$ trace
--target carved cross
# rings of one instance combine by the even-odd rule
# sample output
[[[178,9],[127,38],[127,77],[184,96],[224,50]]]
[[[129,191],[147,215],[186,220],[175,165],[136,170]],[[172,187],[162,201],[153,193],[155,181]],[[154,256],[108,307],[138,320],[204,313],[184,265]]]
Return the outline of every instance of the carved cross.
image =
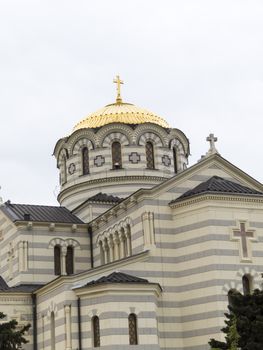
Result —
[[[96,156],[94,160],[94,164],[98,167],[102,166],[105,162],[105,158],[103,156],[99,155],[97,156]]]
[[[112,81],[117,84],[117,96],[116,101],[117,103],[121,103],[122,102],[121,95],[121,87],[120,89],[121,84],[125,84],[124,83],[121,79],[120,81],[120,78],[118,74],[116,77],[117,78]]]
[[[248,258],[248,244],[247,239],[253,239],[254,237],[254,231],[250,230],[251,231],[246,231],[244,222],[242,223],[241,221],[240,226],[240,230],[233,230],[233,236],[238,238],[241,244],[242,252],[242,254],[244,258]]]
[[[131,163],[136,164],[140,161],[140,155],[136,152],[131,152],[131,154],[129,156],[129,160]]]
[[[210,134],[206,139],[210,144],[210,151],[216,151],[215,144],[216,141],[217,143],[217,137],[213,136],[215,135],[211,133]]]

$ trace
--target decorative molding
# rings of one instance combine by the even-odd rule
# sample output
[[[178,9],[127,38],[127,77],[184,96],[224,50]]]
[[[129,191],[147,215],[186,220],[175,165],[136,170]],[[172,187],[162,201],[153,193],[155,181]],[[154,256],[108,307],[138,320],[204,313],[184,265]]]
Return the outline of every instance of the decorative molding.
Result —
[[[171,164],[171,160],[169,156],[167,155],[163,155],[162,158],[162,163],[164,166],[169,167]]]
[[[70,163],[69,167],[68,168],[68,172],[71,176],[72,175],[76,172],[76,167],[75,163]]]

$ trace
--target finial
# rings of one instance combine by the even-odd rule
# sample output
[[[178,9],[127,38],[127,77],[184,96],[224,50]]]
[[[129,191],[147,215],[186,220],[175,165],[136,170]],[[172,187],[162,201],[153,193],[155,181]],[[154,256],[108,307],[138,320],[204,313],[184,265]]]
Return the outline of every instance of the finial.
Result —
[[[211,154],[216,153],[217,153],[217,151],[215,147],[215,142],[217,142],[217,137],[214,136],[214,134],[210,133],[208,137],[206,138],[206,142],[207,140],[210,144],[210,148],[208,152]]]
[[[116,103],[120,103],[118,104],[122,103],[122,100],[120,90],[120,85],[124,83],[122,82],[124,81],[120,80],[120,78],[118,74],[116,77],[117,78],[112,81],[117,84],[116,90],[117,88],[117,94]]]

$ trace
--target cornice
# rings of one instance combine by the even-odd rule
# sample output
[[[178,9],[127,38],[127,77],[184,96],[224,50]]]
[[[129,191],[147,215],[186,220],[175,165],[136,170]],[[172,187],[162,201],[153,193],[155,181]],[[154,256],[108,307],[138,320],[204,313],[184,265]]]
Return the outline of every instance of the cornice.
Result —
[[[170,207],[174,209],[174,208],[178,208],[187,206],[206,201],[222,201],[233,202],[252,203],[263,204],[263,198],[262,196],[243,194],[245,195],[237,194],[231,194],[223,193],[225,194],[215,193],[210,194],[208,193],[202,193],[204,194],[199,194],[192,197],[191,198],[183,199],[180,201],[169,204]]]
[[[62,190],[58,195],[57,199],[60,201],[62,197],[73,191],[73,192],[77,189],[87,188],[88,186],[104,184],[111,183],[119,183],[117,184],[123,183],[136,182],[140,181],[147,182],[162,182],[170,178],[168,177],[159,176],[143,175],[125,175],[121,176],[116,176],[104,178],[95,179],[86,181],[72,185]]]

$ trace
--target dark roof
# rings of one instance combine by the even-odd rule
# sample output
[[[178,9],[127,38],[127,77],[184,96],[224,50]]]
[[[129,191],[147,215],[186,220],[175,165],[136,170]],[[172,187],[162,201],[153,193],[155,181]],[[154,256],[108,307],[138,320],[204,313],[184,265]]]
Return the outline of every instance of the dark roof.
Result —
[[[118,203],[122,201],[123,199],[119,197],[111,195],[110,195],[100,192],[86,200],[90,202],[91,201],[107,202],[114,203]]]
[[[26,292],[31,293],[43,285],[35,284],[23,284],[11,287],[8,286],[4,279],[0,276],[0,292]]]
[[[144,284],[149,283],[148,280],[137,277],[120,272],[114,272],[110,274],[111,275],[101,277],[97,280],[93,280],[93,281],[87,283],[86,286],[109,283],[142,283]]]
[[[236,194],[259,195],[263,195],[263,193],[251,188],[241,185],[237,183],[217,176],[214,176],[192,189],[186,192],[182,195],[170,203],[174,203],[183,199],[187,198],[203,193],[223,193]]]
[[[64,207],[54,206],[34,205],[14,204],[8,201],[1,208],[10,218],[13,222],[20,221],[46,222],[62,223],[83,224],[84,222],[78,218],[78,217],[71,213],[68,209]]]
[[[80,208],[87,203],[94,202],[92,203],[96,202],[107,203],[114,204],[114,205],[119,203],[124,199],[116,196],[110,195],[100,192],[95,195],[91,197],[90,197],[82,203],[75,208],[72,212],[75,212]]]

